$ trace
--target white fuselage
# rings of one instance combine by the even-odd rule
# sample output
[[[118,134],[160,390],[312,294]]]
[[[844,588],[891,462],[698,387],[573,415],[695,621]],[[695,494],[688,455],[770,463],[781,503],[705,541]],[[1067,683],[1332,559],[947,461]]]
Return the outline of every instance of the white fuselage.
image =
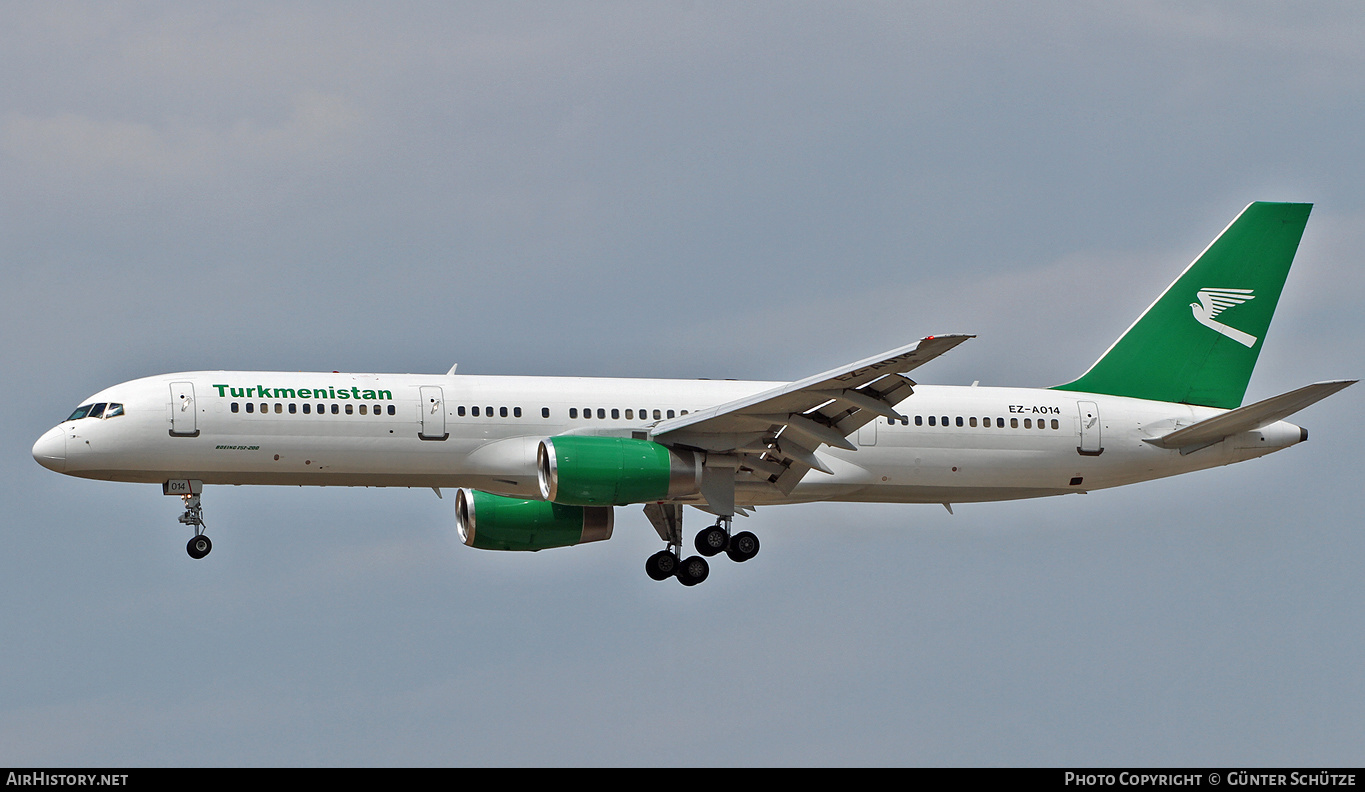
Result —
[[[104,390],[84,402],[123,404],[122,416],[64,421],[43,436],[33,450],[36,459],[56,471],[87,478],[154,483],[192,478],[210,484],[354,486],[465,487],[504,495],[539,498],[535,454],[540,439],[567,434],[646,436],[656,422],[772,389],[779,382],[219,371],[170,374],[131,381]],[[826,500],[949,503],[1014,499],[1086,491],[1168,476],[1257,457],[1299,442],[1306,433],[1284,420],[1183,455],[1143,441],[1225,412],[1218,409],[1056,390],[921,385],[897,407],[905,422],[880,417],[851,436],[856,452],[826,447],[817,452],[833,475],[811,470],[789,495],[764,482],[739,480],[735,501],[744,506]]]

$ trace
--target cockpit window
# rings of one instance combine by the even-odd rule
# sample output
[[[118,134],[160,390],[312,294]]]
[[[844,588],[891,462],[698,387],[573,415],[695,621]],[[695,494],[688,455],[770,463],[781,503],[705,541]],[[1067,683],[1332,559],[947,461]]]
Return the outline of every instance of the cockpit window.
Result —
[[[71,421],[87,418],[111,418],[124,414],[124,406],[120,403],[97,403],[79,406],[66,420]]]

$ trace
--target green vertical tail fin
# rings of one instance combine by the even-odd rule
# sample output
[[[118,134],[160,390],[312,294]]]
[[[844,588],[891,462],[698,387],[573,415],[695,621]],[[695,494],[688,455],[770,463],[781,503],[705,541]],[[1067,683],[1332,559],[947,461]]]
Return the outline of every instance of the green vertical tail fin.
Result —
[[[1250,204],[1140,317],[1081,378],[1054,389],[1114,395],[1233,409],[1240,405],[1311,210],[1311,204],[1258,202]]]

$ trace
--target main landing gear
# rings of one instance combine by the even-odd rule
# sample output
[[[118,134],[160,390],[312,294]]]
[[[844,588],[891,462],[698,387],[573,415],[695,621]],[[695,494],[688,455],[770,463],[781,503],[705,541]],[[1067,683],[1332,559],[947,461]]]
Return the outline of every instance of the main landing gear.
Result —
[[[706,559],[723,552],[733,561],[742,562],[753,558],[759,551],[759,540],[753,533],[746,531],[730,535],[732,518],[720,518],[717,523],[702,530],[695,537],[694,545],[699,555],[680,560],[681,552],[680,542],[669,541],[669,547],[649,557],[645,564],[646,572],[653,580],[661,581],[674,576],[685,586],[694,586],[704,581],[709,576],[709,564]]]
[[[180,523],[193,527],[196,535],[188,541],[186,548],[187,552],[192,559],[201,559],[208,555],[212,548],[211,540],[203,533],[205,528],[199,494],[188,494],[181,496],[185,506],[185,511],[178,519]]]

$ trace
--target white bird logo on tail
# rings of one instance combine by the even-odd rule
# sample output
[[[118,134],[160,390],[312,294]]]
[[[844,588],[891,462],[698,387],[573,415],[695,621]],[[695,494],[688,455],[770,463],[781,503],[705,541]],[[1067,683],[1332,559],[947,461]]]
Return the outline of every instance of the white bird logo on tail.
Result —
[[[1205,288],[1198,290],[1197,297],[1200,302],[1190,304],[1195,319],[1205,326],[1249,348],[1257,342],[1256,337],[1213,320],[1221,313],[1229,308],[1254,299],[1253,289],[1221,288]]]

